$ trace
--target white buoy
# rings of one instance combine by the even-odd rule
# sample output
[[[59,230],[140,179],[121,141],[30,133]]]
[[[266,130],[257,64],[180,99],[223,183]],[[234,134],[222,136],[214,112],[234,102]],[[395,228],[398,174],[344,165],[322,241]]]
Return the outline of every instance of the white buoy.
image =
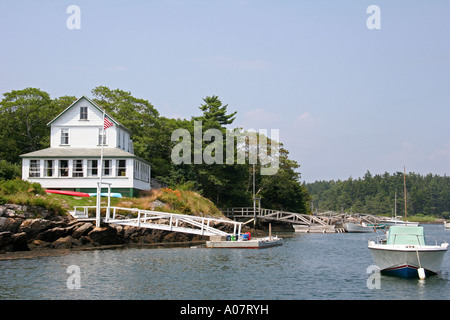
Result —
[[[425,273],[425,272],[424,268],[418,268],[418,274],[420,279],[422,280],[426,278]]]

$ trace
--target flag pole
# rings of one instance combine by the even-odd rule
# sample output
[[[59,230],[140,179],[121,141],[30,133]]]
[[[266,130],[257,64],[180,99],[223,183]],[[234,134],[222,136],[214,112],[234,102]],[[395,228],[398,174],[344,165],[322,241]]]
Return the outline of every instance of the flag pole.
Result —
[[[103,108],[102,126],[101,145],[100,167],[99,180],[97,184],[97,195],[96,222],[96,227],[100,227],[100,223],[101,203],[101,187],[102,183],[103,163],[103,152],[105,140],[105,124],[104,126],[105,121],[106,113],[104,109]]]

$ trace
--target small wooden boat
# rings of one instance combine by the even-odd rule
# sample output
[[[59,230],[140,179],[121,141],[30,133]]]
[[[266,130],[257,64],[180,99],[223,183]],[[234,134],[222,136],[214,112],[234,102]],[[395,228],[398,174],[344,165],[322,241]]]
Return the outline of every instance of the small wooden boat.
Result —
[[[57,194],[73,196],[84,197],[88,197],[91,196],[87,193],[72,191],[58,190],[54,190],[46,189],[45,192],[48,193]]]

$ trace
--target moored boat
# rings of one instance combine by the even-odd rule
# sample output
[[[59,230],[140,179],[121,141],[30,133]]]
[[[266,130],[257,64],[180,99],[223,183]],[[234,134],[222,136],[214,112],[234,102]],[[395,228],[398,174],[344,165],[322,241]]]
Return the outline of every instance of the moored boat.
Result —
[[[383,273],[407,277],[420,277],[420,270],[427,274],[435,274],[440,271],[443,259],[448,247],[448,242],[442,241],[439,245],[437,238],[434,245],[428,245],[425,241],[424,230],[422,226],[391,226],[385,237],[377,237],[376,240],[369,240],[368,247],[370,249],[374,262],[380,269]]]
[[[362,233],[375,232],[376,230],[375,226],[368,226],[367,224],[363,223],[359,224],[350,222],[348,222],[344,224],[345,231],[349,232]]]

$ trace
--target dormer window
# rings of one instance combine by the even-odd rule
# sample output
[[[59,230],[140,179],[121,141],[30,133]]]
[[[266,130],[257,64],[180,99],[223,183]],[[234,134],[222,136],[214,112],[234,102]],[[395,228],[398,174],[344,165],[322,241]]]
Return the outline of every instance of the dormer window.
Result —
[[[80,109],[80,120],[88,120],[88,108],[85,106],[81,106]]]

